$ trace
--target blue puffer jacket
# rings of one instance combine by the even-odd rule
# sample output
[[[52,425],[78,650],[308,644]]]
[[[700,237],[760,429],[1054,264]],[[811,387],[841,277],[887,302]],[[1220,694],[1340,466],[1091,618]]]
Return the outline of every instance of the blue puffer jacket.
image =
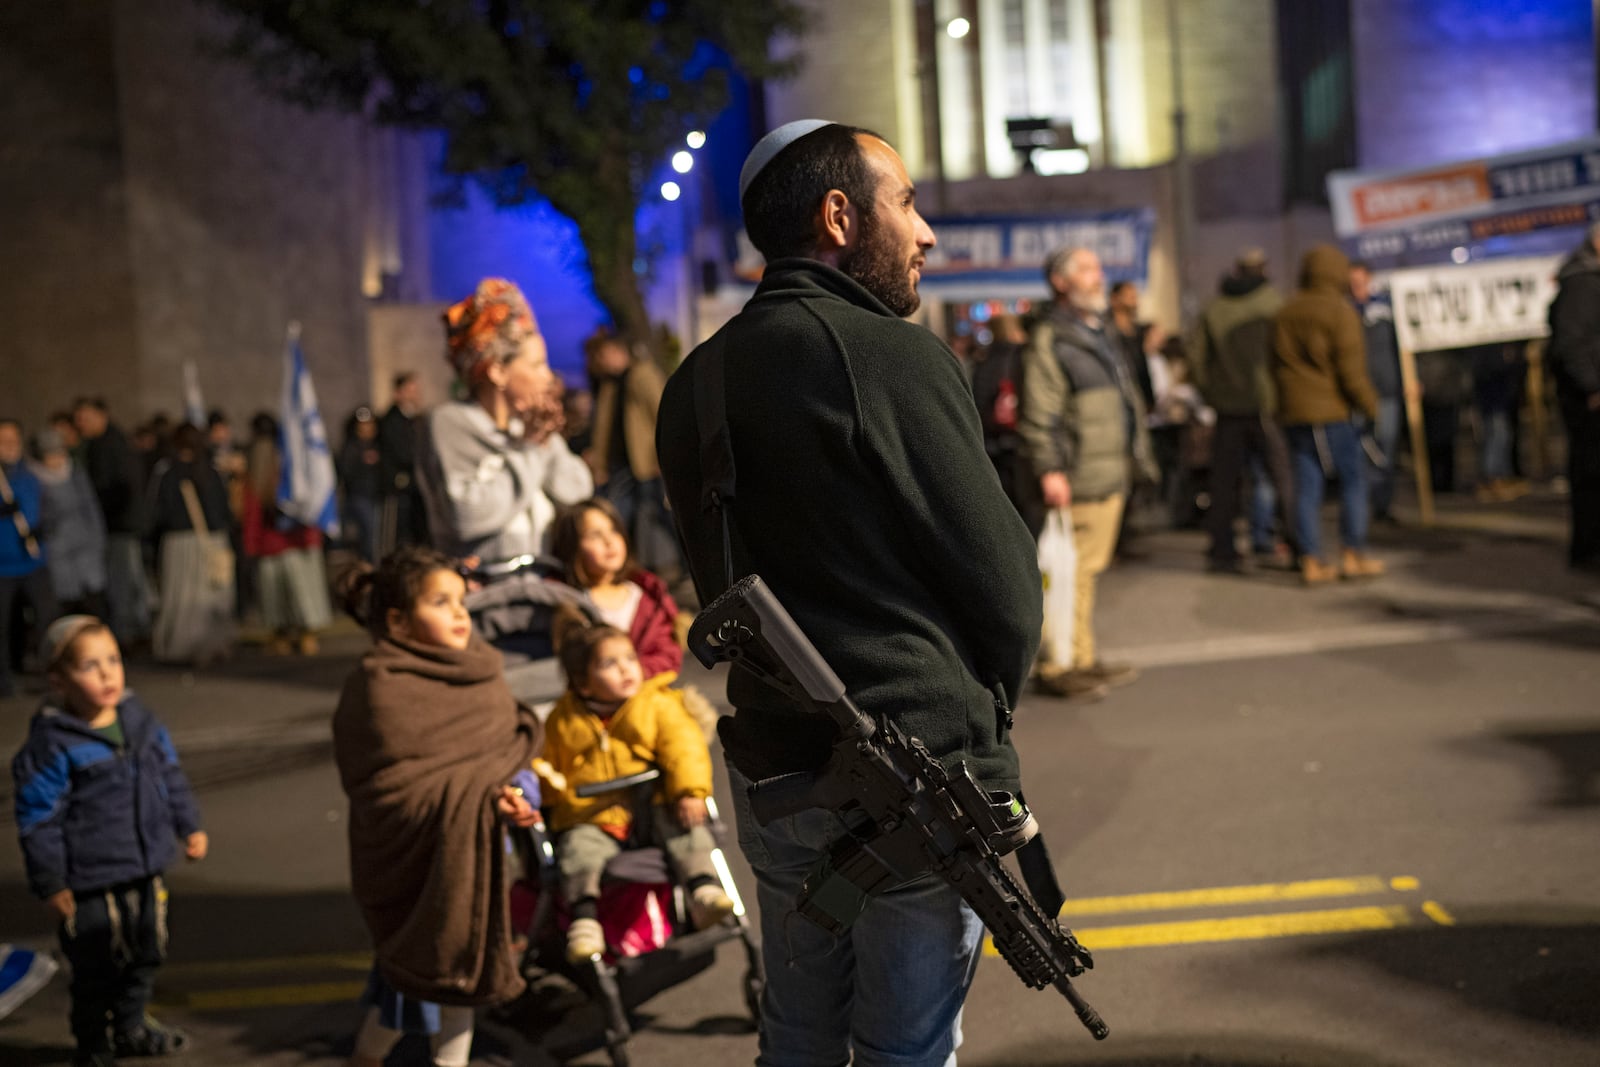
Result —
[[[37,554],[29,551],[12,515],[0,516],[0,577],[23,577],[45,567],[45,547],[36,537]],[[31,531],[38,531],[41,524],[42,489],[39,481],[21,464],[3,467],[16,506]]]
[[[200,829],[199,812],[167,731],[129,690],[117,707],[125,738],[123,748],[114,748],[76,716],[47,701],[33,718],[27,740],[13,761],[16,818],[31,891],[43,899],[66,887],[81,893],[162,872],[177,855],[177,840]]]

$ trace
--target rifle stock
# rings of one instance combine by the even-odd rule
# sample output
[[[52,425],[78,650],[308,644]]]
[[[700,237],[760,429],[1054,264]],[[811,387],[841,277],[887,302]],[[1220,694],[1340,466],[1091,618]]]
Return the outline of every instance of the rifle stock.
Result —
[[[1009,793],[984,791],[963,762],[949,771],[918,741],[892,721],[875,719],[854,706],[839,678],[758,575],[739,580],[699,615],[689,633],[689,649],[708,668],[724,662],[747,669],[809,710],[829,716],[841,734],[827,763],[817,771],[786,775],[754,784],[751,807],[761,824],[816,806],[866,817],[844,822],[850,829],[806,878],[795,908],[831,933],[847,929],[872,896],[931,869],[960,893],[991,933],[995,947],[1030,988],[1056,987],[1097,1040],[1108,1036],[1107,1025],[1070,982],[1094,963],[1089,952],[1034,900],[1048,898],[1055,885],[1029,896],[1012,878],[1001,857],[1020,848],[1037,850],[1022,870],[1031,873],[1048,866],[1036,823],[1024,803]]]

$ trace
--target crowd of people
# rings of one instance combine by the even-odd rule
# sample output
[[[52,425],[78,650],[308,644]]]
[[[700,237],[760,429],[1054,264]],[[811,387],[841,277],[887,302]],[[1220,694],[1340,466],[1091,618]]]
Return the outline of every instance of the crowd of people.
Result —
[[[330,552],[348,553],[374,564],[403,544],[434,545],[459,556],[492,561],[543,552],[556,509],[598,495],[612,504],[642,557],[672,580],[682,576],[655,458],[655,416],[665,372],[608,331],[597,332],[585,346],[588,387],[570,391],[550,370],[543,349],[482,360],[499,308],[524,300],[510,284],[492,279],[457,311],[449,348],[462,374],[463,398],[427,407],[419,376],[397,375],[387,411],[361,404],[346,418],[335,456],[341,526],[336,538],[289,516],[278,505],[283,457],[277,418],[263,411],[250,420],[248,441],[238,446],[227,414],[213,410],[202,426],[159,415],[126,432],[100,397],[85,397],[32,431],[15,420],[0,419],[0,694],[9,696],[38,636],[58,615],[82,612],[105,618],[123,644],[169,662],[204,665],[231,655],[240,626],[257,628],[274,654],[314,654],[332,617],[326,560]]]
[[[1044,265],[1051,299],[1029,318],[996,319],[993,344],[964,367],[932,333],[909,324],[924,256],[935,243],[898,154],[870,131],[809,119],[779,127],[753,149],[739,182],[748,233],[770,265],[749,305],[671,375],[609,333],[586,346],[592,390],[563,395],[530,304],[515,284],[491,277],[446,312],[446,349],[462,394],[426,410],[415,378],[398,378],[391,409],[354,411],[338,459],[353,564],[337,580],[341,601],[372,638],[332,717],[336,762],[349,803],[351,884],[375,948],[352,1067],[378,1067],[405,1032],[428,1034],[435,1065],[467,1064],[476,1006],[505,1002],[524,987],[509,917],[507,828],[549,824],[566,905],[566,957],[590,961],[608,948],[597,914],[599,871],[620,846],[647,832],[668,849],[696,928],[725,921],[734,908],[709,859],[710,751],[689,690],[677,684],[685,619],[658,569],[684,566],[703,601],[758,572],[863,708],[898,722],[943,762],[964,765],[987,789],[1021,793],[1023,772],[1009,730],[1025,684],[1068,699],[1096,699],[1135,673],[1099,657],[1093,619],[1097,578],[1129,536],[1127,501],[1141,491],[1180,524],[1203,514],[1213,571],[1243,571],[1236,520],[1250,497],[1249,547],[1310,585],[1383,573],[1367,552],[1368,514],[1391,508],[1401,391],[1390,322],[1369,291],[1370,272],[1327,245],[1306,254],[1299,289],[1285,301],[1271,287],[1262,253],[1245,250],[1186,342],[1139,322],[1134,287],[1110,288],[1092,250],[1061,248]],[[210,844],[167,732],[125,686],[121,650],[147,638],[159,658],[211,659],[242,612],[257,611],[277,652],[312,652],[330,611],[322,535],[275,508],[282,458],[272,417],[256,416],[247,447],[235,450],[227,419],[125,437],[102,402],[87,398],[34,434],[0,420],[5,518],[0,534],[0,637],[18,597],[31,606],[50,692],[13,767],[29,884],[59,920],[72,973],[74,1065],[108,1067],[116,1056],[166,1054],[189,1042],[145,1010],[164,947],[164,868],[179,855],[203,860]],[[758,1062],[952,1063],[983,927],[956,889],[931,872],[871,895],[844,932],[801,921],[795,899],[845,830],[836,811],[815,808],[761,824],[750,807],[750,783],[824,765],[835,739],[829,725],[750,673],[733,673],[727,693],[735,712],[717,721],[742,848],[756,873],[766,966]],[[466,602],[482,563],[550,553],[586,610],[561,613],[551,636],[567,685],[544,727],[510,694],[501,657],[473,626]],[[1037,538],[1051,512],[1066,516],[1073,552],[1071,639],[1053,662],[1037,658],[1046,621]],[[1558,383],[1577,440],[1591,441],[1600,384],[1587,335],[1557,304]],[[648,828],[614,795],[579,790],[653,763],[664,773]],[[1514,493],[1509,421],[1487,420],[1481,473],[1486,499]],[[1339,481],[1341,555],[1322,553],[1320,515],[1328,477]],[[1592,499],[1575,538],[1574,563],[1594,562]],[[131,833],[107,835],[97,812],[138,810]],[[1593,450],[1573,459],[1574,492],[1593,489]],[[1592,246],[1567,275],[1592,286],[1600,255]],[[1507,413],[1505,388],[1484,386],[1494,412]],[[1484,383],[1515,374],[1485,357]],[[667,530],[669,496],[683,556]]]
[[[1138,290],[1130,281],[1108,286],[1097,256],[1088,249],[1060,249],[1044,266],[1052,298],[1023,315],[999,314],[988,321],[989,344],[951,346],[970,378],[988,452],[1007,496],[1038,538],[1052,509],[1069,514],[1076,551],[1072,654],[1040,663],[1034,679],[1041,690],[1072,699],[1097,699],[1135,676],[1127,665],[1100,662],[1093,638],[1095,579],[1114,558],[1135,558],[1133,515],[1176,527],[1202,526],[1208,537],[1206,567],[1219,574],[1247,574],[1254,567],[1296,572],[1307,587],[1381,576],[1385,566],[1367,551],[1372,522],[1397,523],[1393,507],[1408,408],[1391,305],[1373,289],[1373,269],[1324,244],[1303,256],[1297,289],[1286,297],[1272,284],[1264,251],[1246,247],[1183,338],[1138,320]],[[1461,491],[1455,463],[1466,411],[1476,435],[1474,497],[1485,504],[1515,500],[1530,491],[1523,474],[1520,417],[1528,368],[1522,344],[1491,344],[1463,352],[1418,352],[1412,393],[1425,427],[1425,466],[1436,494]],[[1583,434],[1593,416],[1570,368],[1591,365],[1580,324],[1553,330],[1551,365],[1569,424],[1574,519],[1573,566],[1595,558],[1593,492]],[[1590,283],[1596,247],[1590,238],[1563,270],[1564,290]],[[1339,501],[1339,550],[1332,558],[1323,548],[1321,512],[1331,489]],[[1571,299],[1552,308],[1552,324],[1580,316],[1585,304]]]
[[[231,655],[241,619],[266,629],[272,652],[316,652],[316,633],[330,621],[322,532],[288,518],[276,504],[283,460],[276,418],[264,412],[251,419],[249,440],[238,448],[227,415],[214,410],[202,425],[153,419],[128,435],[99,397],[83,397],[31,434],[16,420],[0,420],[0,468],[5,475],[0,507],[0,695],[14,692],[13,669],[25,662],[31,641],[61,614],[85,613],[105,618],[121,644],[169,662],[203,665]]]

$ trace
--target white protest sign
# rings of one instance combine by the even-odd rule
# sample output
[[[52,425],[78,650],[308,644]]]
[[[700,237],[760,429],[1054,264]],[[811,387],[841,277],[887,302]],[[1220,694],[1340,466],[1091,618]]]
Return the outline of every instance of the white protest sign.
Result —
[[[1489,260],[1461,265],[1448,265],[1395,271],[1388,276],[1396,330],[1401,347],[1410,351],[1430,351],[1542,337],[1548,333],[1547,310],[1557,291],[1555,276],[1560,263],[1560,257]]]

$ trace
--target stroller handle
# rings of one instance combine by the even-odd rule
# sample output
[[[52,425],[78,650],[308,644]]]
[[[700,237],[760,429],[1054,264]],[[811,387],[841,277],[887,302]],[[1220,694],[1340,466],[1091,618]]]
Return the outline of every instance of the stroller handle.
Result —
[[[577,786],[573,792],[576,797],[586,799],[614,791],[630,789],[653,782],[661,777],[661,770],[652,767],[634,774],[602,782],[588,783]]]
[[[562,568],[560,562],[553,557],[533,554],[524,554],[504,560],[480,562],[476,567],[464,572],[464,576],[474,578],[486,584],[526,571],[532,571],[543,576],[560,575]]]

